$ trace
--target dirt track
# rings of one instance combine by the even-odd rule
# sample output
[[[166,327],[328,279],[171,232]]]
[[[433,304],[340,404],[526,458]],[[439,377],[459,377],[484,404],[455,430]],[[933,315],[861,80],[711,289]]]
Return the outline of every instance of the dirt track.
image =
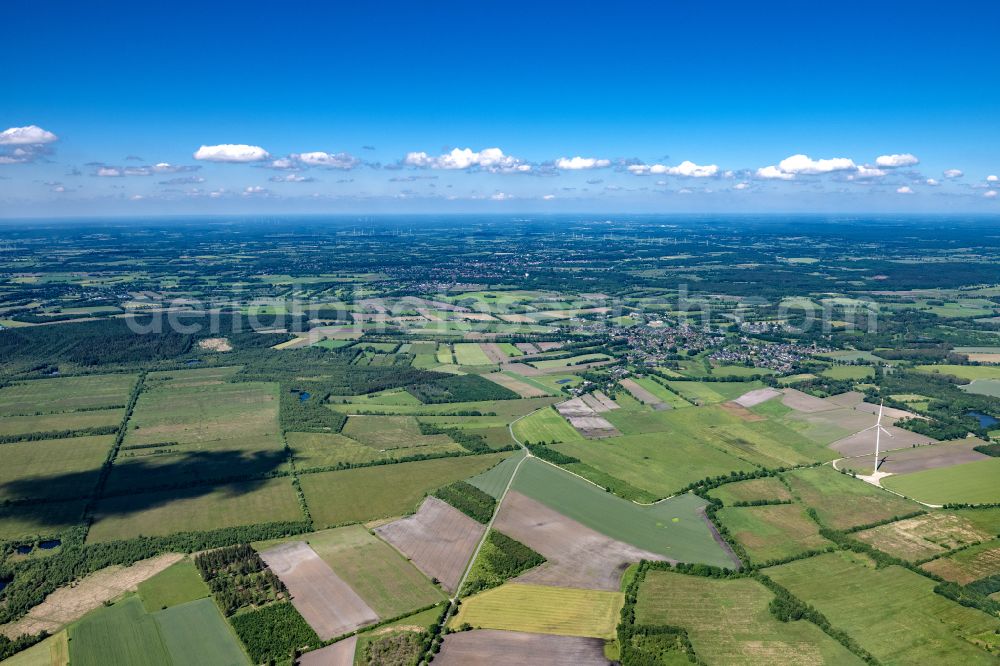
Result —
[[[470,664],[510,664],[518,666],[607,666],[610,662],[604,657],[603,650],[604,641],[600,639],[536,634],[495,630],[476,630],[449,634],[445,639],[441,652],[434,658],[434,663],[455,666],[464,666]]]
[[[376,528],[375,532],[411,560],[415,566],[430,577],[438,579],[445,588],[454,593],[467,563],[485,530],[484,526],[446,503],[434,497],[427,497],[416,514]]]
[[[292,596],[292,603],[321,639],[326,640],[378,621],[379,617],[305,542],[297,541],[278,546],[261,552],[260,556],[288,588]]]
[[[42,630],[54,633],[61,628],[127,591],[134,591],[140,583],[150,578],[183,558],[181,554],[167,554],[137,562],[129,567],[113,566],[98,571],[85,577],[76,583],[61,587],[51,594],[40,604],[31,609],[27,616],[17,621],[0,627],[0,633],[10,638],[25,634],[34,634]]]
[[[546,563],[519,576],[516,581],[555,586],[614,591],[619,590],[621,575],[629,564],[641,560],[663,560],[667,558],[612,539],[589,528],[516,491],[510,491],[507,496],[494,524],[495,529],[527,545],[547,558]]]

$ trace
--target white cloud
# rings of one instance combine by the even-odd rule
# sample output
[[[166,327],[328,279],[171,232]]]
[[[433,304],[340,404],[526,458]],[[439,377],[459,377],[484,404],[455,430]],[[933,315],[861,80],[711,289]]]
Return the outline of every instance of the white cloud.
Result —
[[[423,168],[454,170],[470,169],[476,167],[495,172],[526,172],[531,170],[531,166],[518,158],[504,154],[500,148],[487,148],[477,152],[473,151],[469,148],[460,149],[456,148],[448,153],[435,157],[429,155],[425,152],[411,152],[407,154],[403,161],[405,165]]]
[[[513,198],[513,195],[506,193],[498,191],[491,195],[489,199],[496,201],[503,201],[508,200]]]
[[[996,198],[998,196],[998,192],[995,190],[989,190],[983,194],[984,197],[992,199],[992,198]]]
[[[245,163],[262,161],[270,157],[269,153],[261,147],[243,144],[221,144],[212,146],[202,145],[193,155],[194,159],[215,162]]]
[[[902,186],[898,188],[897,187],[896,192],[899,194],[914,194],[914,191],[908,186]]]
[[[865,179],[878,178],[887,175],[886,171],[882,169],[873,167],[866,165],[858,165],[856,173],[849,175],[848,178],[861,180]]]
[[[242,194],[246,195],[265,194],[269,191],[267,189],[260,186],[247,186]]]
[[[660,164],[647,165],[643,164],[635,165],[631,165],[627,167],[628,171],[637,175],[659,175],[661,174],[685,177],[711,177],[717,175],[720,168],[716,165],[698,165],[688,160],[686,160],[675,166],[668,166]]]
[[[906,153],[904,154],[895,154],[883,155],[876,158],[876,165],[885,168],[896,168],[916,165],[920,160],[912,154]]]
[[[139,194],[135,194],[130,197],[131,202],[132,201],[139,201],[144,199],[145,197],[144,196]]]
[[[586,158],[577,156],[571,158],[561,157],[555,161],[555,167],[559,169],[568,170],[581,170],[599,168],[604,168],[610,166],[610,160],[594,158]]]
[[[313,182],[315,179],[294,173],[290,173],[282,176],[275,175],[268,179],[272,182]]]
[[[734,191],[735,190],[744,190],[749,189],[750,185],[746,182],[740,182],[733,186]]]
[[[0,132],[0,145],[40,145],[55,142],[58,138],[56,135],[35,125],[30,125],[23,127],[12,127]]]
[[[348,170],[357,166],[361,163],[359,159],[347,153],[340,153],[332,154],[321,151],[315,151],[306,153],[294,154],[290,156],[292,160],[296,160],[308,166],[312,166]]]
[[[784,172],[776,166],[772,165],[756,169],[756,177],[764,179],[773,179],[790,180],[794,178],[794,174]]]
[[[856,169],[854,161],[848,158],[835,158],[814,160],[803,154],[795,154],[779,162],[778,167],[781,171],[795,175],[801,174],[808,175],[814,175]]]
[[[929,178],[924,182],[929,186],[939,186],[940,182],[933,178]]]
[[[552,194],[547,194],[542,197],[545,201],[552,200],[556,198],[556,196]]]
[[[986,182],[991,183],[993,183],[1000,182],[1000,178],[996,175],[988,175],[986,178]]]
[[[964,174],[963,170],[957,169],[948,169],[942,172],[945,178],[952,179],[961,178]]]
[[[95,175],[101,177],[122,177],[124,174],[120,168],[114,167],[100,167]]]

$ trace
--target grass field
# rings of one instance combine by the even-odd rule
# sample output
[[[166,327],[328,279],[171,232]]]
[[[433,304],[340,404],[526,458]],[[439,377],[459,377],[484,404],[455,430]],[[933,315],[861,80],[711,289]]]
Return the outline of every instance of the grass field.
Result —
[[[680,381],[668,381],[667,383],[671,389],[689,401],[698,404],[711,404],[732,400],[749,391],[761,388],[763,384],[758,381],[742,382],[716,382]]]
[[[549,443],[554,442],[566,442],[578,440],[582,440],[583,436],[575,429],[560,415],[554,409],[543,409],[518,421],[513,426],[513,431],[516,437],[522,442],[530,442],[534,443],[543,442]]]
[[[823,370],[819,375],[836,380],[861,380],[870,378],[874,376],[874,370],[871,366],[839,365],[834,365]]]
[[[819,527],[809,517],[802,506],[795,504],[777,505],[725,508],[717,512],[716,516],[738,542],[742,545],[753,562],[759,564],[779,560],[811,550],[833,545],[819,534]]]
[[[84,410],[126,406],[137,376],[129,374],[91,375],[75,377],[50,378],[19,382],[0,389],[0,417]]]
[[[968,384],[959,387],[960,389],[973,394],[985,395],[995,397],[1000,397],[1000,379],[977,379]]]
[[[447,435],[422,435],[416,418],[411,416],[350,416],[341,433],[376,450],[429,446],[436,446],[454,444]]]
[[[494,413],[501,418],[512,419],[553,403],[557,400],[551,397],[518,399],[494,401],[476,401],[453,403],[427,404],[382,404],[360,397],[349,397],[347,403],[332,403],[327,406],[336,411],[349,414],[355,414],[367,410],[377,411],[381,413],[404,415],[423,415],[446,414],[475,411],[482,413]]]
[[[560,359],[530,361],[531,365],[539,369],[548,370],[558,368],[570,368],[573,366],[602,361],[612,358],[605,354],[596,353],[594,354],[586,354]]]
[[[921,365],[915,366],[916,370],[923,372],[949,375],[969,380],[1000,380],[1000,366],[980,365],[965,365],[941,364],[939,365]]]
[[[146,611],[151,613],[209,596],[210,592],[197,570],[192,560],[186,558],[169,567],[151,578],[139,584],[138,593]]]
[[[617,592],[552,587],[514,583],[510,583],[464,599],[457,615],[450,622],[450,626],[457,628],[467,623],[474,627],[571,636],[583,636],[610,639],[614,637],[615,629],[625,597]]]
[[[964,585],[976,580],[993,575],[1000,574],[1000,539],[995,539],[959,551],[950,555],[944,556],[923,564],[922,568],[946,579]]]
[[[154,615],[168,653],[174,665],[209,666],[248,666],[250,662],[233,631],[223,617],[212,599],[206,598],[175,606],[159,612]]]
[[[636,623],[644,625],[668,625],[685,628],[699,658],[710,664],[739,664],[769,666],[773,664],[862,664],[860,660],[808,621],[780,622],[767,609],[773,594],[762,585],[752,579],[718,580],[661,571],[649,571],[639,591],[636,607]]]
[[[69,666],[67,632],[64,630],[2,661],[3,666]]]
[[[615,496],[584,480],[536,459],[528,459],[521,467],[512,488],[589,527],[610,537],[680,561],[704,563],[722,567],[734,565],[718,545],[698,510],[705,505],[705,501],[689,493],[649,506],[640,506]]]
[[[171,662],[167,648],[154,617],[146,613],[138,597],[132,596],[109,607],[103,607],[89,614],[69,629],[70,661],[75,666],[106,666],[110,664],[126,664],[138,666],[169,666]]]
[[[972,504],[1000,502],[1000,457],[987,460],[916,472],[910,474],[890,476],[882,481],[883,486],[923,502],[935,504],[956,503],[967,503]]]
[[[42,433],[93,428],[118,427],[124,415],[124,409],[91,410],[90,411],[58,413],[33,416],[12,416],[0,418],[0,436],[13,436],[26,435],[32,433]]]
[[[709,491],[709,495],[719,499],[726,505],[730,505],[736,502],[748,502],[758,500],[788,500],[792,499],[791,493],[777,477],[765,477],[725,484]]]
[[[293,452],[297,469],[302,470],[331,466],[341,463],[357,464],[393,458],[397,459],[409,456],[445,453],[460,453],[466,450],[452,441],[446,436],[435,436],[424,437],[412,446],[405,446],[406,442],[399,442],[400,446],[384,450],[380,450],[343,435],[330,433],[287,433],[286,438]],[[440,441],[443,437],[444,443],[435,444],[425,443],[433,437]]]
[[[783,476],[791,486],[793,492],[805,505],[815,509],[822,523],[836,529],[844,529],[872,523],[921,510],[922,506],[879,489],[862,481],[840,473],[827,466],[790,471]]]
[[[478,343],[457,343],[453,345],[456,359],[459,365],[491,365],[492,363],[489,358],[483,351]]]
[[[73,501],[20,504],[0,506],[0,539],[15,540],[23,537],[50,536],[62,530],[82,522],[82,515],[86,500],[71,500]]]
[[[181,531],[201,531],[233,526],[282,521],[301,521],[303,516],[295,493],[287,476],[259,481],[228,484],[211,487],[195,487],[106,498],[97,503],[94,522],[88,534],[88,541],[93,542],[132,538],[141,535],[163,535]]]
[[[649,377],[633,377],[635,382],[657,397],[665,403],[675,408],[679,408],[691,406],[689,402],[666,388],[658,382]]]
[[[437,588],[415,567],[393,548],[367,531],[363,526],[349,526],[315,533],[306,537],[307,542],[320,557],[382,618],[391,618],[443,600],[446,596]]]
[[[490,469],[466,480],[470,483],[497,499],[500,498],[518,463],[523,457],[524,453],[518,453],[507,458]]]
[[[657,433],[642,435],[630,435],[602,440],[583,440],[563,443],[553,447],[558,451],[575,457],[597,469],[606,471],[634,486],[648,491],[658,497],[668,496],[694,481],[735,471],[749,471],[754,469],[753,465],[708,444],[691,439]]]
[[[481,456],[468,456],[303,475],[299,479],[316,526],[326,527],[401,515],[413,512],[424,495],[434,489],[479,473],[490,467],[503,457],[500,453]]]
[[[101,468],[114,442],[114,435],[106,435],[1,444],[4,464],[0,468],[0,501],[21,498],[49,499],[54,498],[71,498],[89,495],[97,481]]]
[[[961,606],[933,592],[934,581],[897,566],[876,569],[873,562],[865,556],[848,552],[838,552],[800,560],[765,570],[764,573],[824,614],[834,626],[844,630],[863,647],[884,663],[937,664],[995,664],[997,658],[974,644],[972,640],[995,640],[994,631],[1000,630],[1000,621],[980,611]]]
[[[926,559],[963,546],[989,540],[994,536],[996,532],[981,529],[963,517],[949,511],[938,511],[927,514],[883,525],[856,533],[854,537],[896,557],[912,562]]]

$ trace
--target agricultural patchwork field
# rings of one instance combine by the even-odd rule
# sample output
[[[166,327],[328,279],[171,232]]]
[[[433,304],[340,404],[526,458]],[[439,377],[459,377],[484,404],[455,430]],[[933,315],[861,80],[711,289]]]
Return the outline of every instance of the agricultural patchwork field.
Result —
[[[920,501],[934,504],[961,503],[975,504],[1000,502],[1000,483],[996,483],[1000,475],[1000,457],[990,459],[888,477],[882,481],[883,486]]]
[[[802,506],[794,504],[725,508],[717,512],[716,516],[729,531],[733,538],[742,545],[753,562],[757,564],[780,560],[813,550],[829,547],[833,544],[819,534],[819,527],[807,514]]]
[[[894,495],[848,475],[839,473],[827,465],[787,472],[784,477],[788,482],[794,495],[806,505],[816,511],[822,523],[836,529],[845,529],[870,524],[913,513],[922,509],[921,505]]]
[[[764,666],[775,664],[859,664],[863,662],[808,621],[779,622],[769,611],[768,606],[774,595],[762,585],[753,579],[719,580],[662,571],[648,571],[639,589],[636,607],[636,623],[649,626],[667,625],[684,628],[698,657],[708,664],[757,664]]]

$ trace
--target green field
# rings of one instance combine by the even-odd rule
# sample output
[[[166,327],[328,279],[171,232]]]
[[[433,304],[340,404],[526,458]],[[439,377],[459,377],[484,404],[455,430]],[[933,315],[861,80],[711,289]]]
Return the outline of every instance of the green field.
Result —
[[[191,559],[185,558],[138,585],[138,593],[146,611],[151,613],[209,596],[210,592],[194,565]]]
[[[844,529],[886,520],[893,517],[912,513],[923,509],[920,505],[887,492],[848,475],[839,473],[827,465],[788,472],[784,476],[791,486],[793,493],[807,506],[815,509],[822,523],[836,529]]]
[[[472,485],[482,490],[494,498],[499,499],[507,485],[517,465],[524,455],[523,453],[518,453],[507,458],[490,469],[466,480]]]
[[[739,664],[769,666],[773,664],[862,664],[861,660],[808,621],[779,622],[767,608],[774,594],[753,579],[718,580],[662,571],[649,571],[640,588],[636,605],[636,623],[643,625],[667,625],[685,628],[698,657],[708,664]]]
[[[457,615],[450,621],[449,626],[457,628],[468,622],[472,627],[572,636],[584,636],[612,639],[625,596],[618,592],[552,587],[514,583],[510,583],[466,598],[460,607]]]
[[[406,446],[407,441],[398,441],[396,447],[380,450],[343,435],[330,433],[290,433],[286,434],[287,441],[293,452],[297,469],[301,471],[316,468],[334,466],[340,463],[357,464],[381,460],[403,458],[409,456],[445,453],[461,453],[466,450],[443,435],[427,436],[418,435],[421,439],[411,442],[412,446]],[[433,438],[444,443],[426,443]],[[391,417],[366,417],[370,418],[393,418]]]
[[[922,565],[922,568],[946,579],[964,585],[988,576],[1000,574],[1000,538],[989,541],[960,550],[950,555],[935,559]]]
[[[709,382],[687,381],[667,381],[668,386],[687,400],[696,404],[712,404],[735,399],[747,392],[764,386],[760,381],[740,382]]]
[[[453,345],[456,359],[459,365],[491,365],[492,363],[483,351],[478,343],[457,343]]]
[[[915,366],[915,369],[922,372],[945,374],[969,380],[1000,380],[1000,366],[980,365],[971,365],[941,364],[939,365],[921,365]]]
[[[502,453],[479,456],[468,456],[302,475],[300,481],[313,519],[318,527],[327,527],[407,514],[415,510],[425,494],[437,488],[479,473],[490,467],[502,458]]]
[[[519,441],[537,443],[566,442],[583,439],[582,435],[575,429],[560,415],[553,409],[543,409],[518,421],[513,426],[513,432]]]
[[[694,495],[686,494],[649,506],[640,506],[611,494],[584,480],[536,459],[528,459],[521,467],[512,488],[607,536],[680,561],[704,563],[722,567],[734,565],[716,542],[698,510],[705,505],[705,501]]]
[[[749,471],[755,469],[753,465],[711,445],[671,434],[652,433],[644,435],[629,435],[601,440],[583,440],[563,443],[552,447],[561,452],[576,457],[596,469],[605,471],[620,479],[657,497],[669,496],[692,482],[705,478],[726,474],[732,471]]]
[[[812,550],[832,546],[831,542],[820,536],[818,526],[806,513],[804,508],[796,504],[724,508],[715,514],[718,519],[744,548],[753,562],[759,564],[779,560]]]
[[[288,476],[264,480],[169,490],[105,498],[99,501],[94,512],[94,522],[88,534],[88,541],[93,542],[132,538],[141,535],[164,535],[181,531],[203,531],[227,527],[260,523],[304,520],[294,489]]]
[[[132,374],[115,374],[111,375],[88,375],[76,377],[47,378],[15,383],[0,389],[0,417],[99,409],[125,406],[137,377]]]
[[[102,466],[110,451],[115,439],[114,435],[103,435],[1,444],[4,464],[0,468],[0,501],[23,498],[47,499],[58,498],[71,498],[89,495],[96,483]]]
[[[249,666],[250,662],[233,631],[223,617],[212,599],[206,598],[175,606],[159,612],[154,615],[169,655],[175,666]]]
[[[0,436],[22,436],[34,433],[52,433],[64,431],[72,431],[93,428],[117,428],[120,424],[124,415],[124,409],[108,409],[78,412],[69,412],[31,416],[12,416],[0,418]]]
[[[958,387],[969,393],[983,395],[1000,398],[1000,379],[975,379],[971,383]]]
[[[342,434],[377,450],[429,446],[446,446],[454,442],[446,435],[422,435],[416,418],[409,416],[350,416],[342,430]]]
[[[50,536],[69,527],[81,523],[86,500],[73,500],[62,502],[51,502],[7,505],[0,505],[0,539],[15,540],[25,537]]]
[[[570,368],[574,366],[606,360],[610,358],[607,354],[596,353],[594,354],[584,354],[560,359],[529,361],[530,365],[540,369]]]
[[[845,631],[864,648],[884,663],[939,664],[995,664],[997,658],[970,641],[996,640],[995,631],[1000,630],[1000,621],[980,611],[964,607],[934,592],[935,581],[897,566],[876,569],[873,562],[865,556],[849,552],[838,552],[805,559],[768,569],[764,573],[824,614],[834,626]]]
[[[111,606],[99,608],[69,628],[70,662],[75,666],[106,666],[110,664],[126,664],[138,666],[169,666],[172,662],[155,618],[145,612],[139,597],[131,596]]]
[[[665,387],[650,377],[633,377],[635,382],[653,394],[665,403],[675,408],[679,408],[691,406],[689,402]]]
[[[840,365],[834,365],[823,370],[819,375],[836,380],[854,380],[858,381],[874,377],[874,369],[870,366]]]
[[[361,526],[349,526],[307,535],[306,540],[316,553],[382,618],[392,618],[445,599],[445,595],[396,550],[370,533]]]
[[[960,503],[978,504],[1000,502],[1000,457],[941,468],[926,470],[903,475],[894,475],[882,480],[883,486],[917,500],[933,504]]]
[[[788,500],[792,499],[791,493],[777,477],[765,477],[725,484],[709,491],[709,495],[719,499],[726,505],[730,505],[736,502],[749,502],[757,500]]]

